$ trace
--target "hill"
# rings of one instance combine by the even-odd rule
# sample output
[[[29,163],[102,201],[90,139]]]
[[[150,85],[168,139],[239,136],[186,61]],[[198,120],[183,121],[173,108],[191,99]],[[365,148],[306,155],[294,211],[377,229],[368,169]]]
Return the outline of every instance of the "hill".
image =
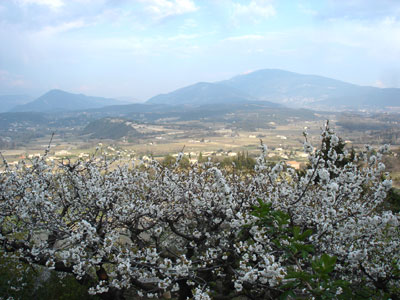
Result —
[[[33,100],[33,97],[26,95],[1,95],[0,98],[0,113],[7,112],[14,108],[14,107],[18,105],[22,105],[29,102]]]
[[[361,86],[321,76],[313,75],[307,75],[275,69],[264,69],[247,74],[236,76],[228,80],[218,82],[221,84],[229,87],[233,87],[260,100],[272,101],[294,107],[323,108],[332,108],[332,104],[337,108],[356,108],[370,106],[368,107],[381,108],[395,106],[400,106],[400,89],[396,88],[379,88],[367,86]]]
[[[158,95],[148,100],[146,103],[151,104],[185,105],[193,106],[197,106],[215,104],[220,104],[241,103],[249,101],[256,100],[254,97],[244,92],[239,90],[232,86],[229,86],[216,83],[211,83],[201,82],[174,91],[170,93]]]
[[[119,101],[114,99],[98,97],[87,96],[83,94],[76,94],[70,93],[60,90],[52,90],[33,101],[16,107],[11,111],[16,112],[54,112],[67,111],[82,110],[94,108],[98,108],[111,105],[125,104],[126,102]]]
[[[104,118],[96,120],[91,122],[82,130],[82,134],[86,134],[90,135],[90,138],[101,139],[119,139],[125,136],[138,136],[140,135],[138,131],[132,127],[133,122],[125,119],[117,118]]]
[[[266,69],[236,76],[230,79],[214,83],[201,82],[164,94],[158,95],[149,99],[146,104],[183,105],[197,107],[207,105],[245,103],[259,101],[274,103],[296,108],[303,108],[336,110],[365,108],[376,109],[387,109],[391,107],[400,107],[400,88],[380,88],[368,86],[361,86],[317,75],[307,75],[276,69]]]
[[[45,124],[49,121],[45,114],[34,112],[16,112],[14,113],[0,113],[0,128],[3,130],[7,130],[12,127],[25,126],[31,126],[33,127],[39,125]]]

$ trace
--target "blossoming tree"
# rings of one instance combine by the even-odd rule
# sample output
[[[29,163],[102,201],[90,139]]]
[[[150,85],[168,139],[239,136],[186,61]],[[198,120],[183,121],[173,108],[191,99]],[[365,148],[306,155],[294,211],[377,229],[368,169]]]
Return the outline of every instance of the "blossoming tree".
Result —
[[[237,297],[253,299],[299,298],[342,299],[366,297],[400,297],[400,242],[399,215],[380,209],[392,184],[381,161],[382,155],[389,150],[385,145],[376,151],[368,147],[343,165],[336,162],[346,160],[347,153],[336,153],[335,148],[340,140],[327,125],[322,132],[321,146],[316,150],[305,138],[304,149],[309,155],[309,167],[303,175],[281,163],[273,165],[266,161],[267,148],[264,144],[253,173],[247,174],[234,169],[230,173],[209,161],[186,169],[179,168],[180,155],[173,167],[165,167],[155,161],[134,165],[117,165],[113,162],[94,156],[86,161],[47,163],[45,157],[32,159],[31,165],[21,161],[16,167],[9,166],[5,160],[0,179],[0,245],[2,255],[25,264],[41,265],[56,271],[74,274],[78,281],[94,283],[88,292],[106,299],[123,299],[134,293],[140,296],[185,299],[231,299]]]

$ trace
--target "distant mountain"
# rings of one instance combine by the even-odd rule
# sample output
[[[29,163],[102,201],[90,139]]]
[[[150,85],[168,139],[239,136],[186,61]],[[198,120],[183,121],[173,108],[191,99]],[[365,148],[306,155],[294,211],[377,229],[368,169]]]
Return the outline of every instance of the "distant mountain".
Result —
[[[94,108],[100,108],[105,106],[122,104],[126,104],[126,102],[120,101],[113,99],[108,98],[96,97],[87,96],[83,94],[76,94],[70,93],[60,90],[52,90],[33,101],[23,105],[19,105],[10,111],[17,112],[56,112],[67,111],[82,110]]]
[[[239,90],[232,86],[229,86],[216,83],[211,83],[201,82],[174,91],[170,93],[158,95],[150,99],[145,103],[150,104],[157,104],[180,105],[197,106],[215,104],[221,104],[240,103],[255,100],[255,98],[244,92]]]
[[[0,95],[0,113],[9,111],[15,107],[15,106],[24,104],[29,102],[33,100],[34,98],[30,96],[26,95]]]
[[[127,96],[123,96],[121,97],[117,97],[114,99],[128,103],[141,103],[145,101],[141,100],[140,100],[134,97]]]
[[[400,89],[395,88],[387,89],[365,86],[360,86],[333,79],[315,75],[306,75],[275,69],[264,69],[247,74],[234,77],[232,79],[220,82],[220,84],[235,88],[260,100],[265,100],[279,103],[295,107],[325,108],[334,106],[335,108],[346,107],[359,107],[370,106],[380,108],[394,106],[400,106]]]
[[[179,89],[167,94],[162,94],[149,99],[146,104],[186,105],[198,107],[202,105],[244,103],[258,101],[266,101],[285,105],[290,107],[299,108],[324,109],[334,110],[364,108],[380,109],[395,106],[400,107],[400,88],[379,88],[367,86],[361,86],[317,75],[307,75],[276,69],[265,69],[242,75],[236,76],[228,80],[212,83],[202,82]]]

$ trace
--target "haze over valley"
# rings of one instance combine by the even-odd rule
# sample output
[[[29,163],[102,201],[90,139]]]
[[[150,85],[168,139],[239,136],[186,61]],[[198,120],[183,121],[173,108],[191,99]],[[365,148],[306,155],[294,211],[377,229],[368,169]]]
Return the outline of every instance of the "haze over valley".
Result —
[[[177,154],[183,147],[194,162],[201,153],[207,157],[229,157],[244,151],[252,156],[257,156],[260,138],[274,150],[270,153],[274,159],[284,159],[299,164],[305,161],[302,151],[302,130],[307,127],[316,137],[322,124],[329,119],[349,146],[358,147],[365,143],[380,144],[389,143],[395,146],[400,143],[400,89],[392,88],[388,89],[355,85],[316,75],[306,75],[275,69],[264,69],[217,82],[199,82],[165,94],[157,95],[141,103],[131,103],[109,98],[88,96],[59,90],[52,90],[29,102],[27,96],[10,96],[10,100],[19,99],[7,112],[0,113],[0,147],[7,158],[16,161],[20,158],[40,154],[54,132],[52,159],[67,157],[81,157],[93,152],[99,143],[117,148],[132,151],[139,157],[152,155],[161,159],[169,154]]]

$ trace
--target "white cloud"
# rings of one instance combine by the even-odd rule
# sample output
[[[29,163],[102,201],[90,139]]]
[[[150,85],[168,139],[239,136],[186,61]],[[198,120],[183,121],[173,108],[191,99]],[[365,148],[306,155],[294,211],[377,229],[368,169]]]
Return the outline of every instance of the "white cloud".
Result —
[[[241,75],[246,75],[251,73],[257,70],[251,69],[249,70],[247,70],[241,73]]]
[[[310,7],[307,6],[301,3],[299,3],[298,6],[299,11],[303,13],[304,14],[312,16],[316,16],[318,15],[318,11],[310,8]]]
[[[239,36],[229,37],[223,40],[226,41],[243,41],[256,40],[260,40],[264,39],[264,36],[260,35],[241,35],[243,36]]]
[[[51,9],[55,10],[60,8],[65,5],[64,4],[63,0],[16,0],[18,4],[23,5],[39,5],[46,6]]]
[[[76,21],[66,22],[58,25],[52,26],[47,26],[38,32],[39,35],[49,36],[54,35],[56,35],[60,33],[66,32],[70,30],[77,29],[87,26],[87,25],[84,21],[80,20],[74,20]]]
[[[198,28],[198,22],[197,24],[196,20],[192,19],[186,19],[183,24],[181,28],[184,29],[189,29]]]
[[[372,85],[373,86],[380,88],[386,88],[386,85],[380,80],[375,81]]]
[[[345,1],[329,0],[327,3],[327,9],[322,11],[320,15],[325,18],[330,19],[339,19],[343,18],[347,19],[368,20],[368,21],[380,19],[384,18],[387,16],[400,16],[400,2],[397,0],[349,0]]]
[[[201,36],[198,34],[178,34],[178,35],[167,37],[166,40],[171,41],[189,40],[191,40],[199,38]]]
[[[156,18],[161,19],[167,17],[176,15],[180,15],[195,11],[198,9],[195,4],[192,0],[141,0],[139,1],[145,4],[145,9],[149,12]]]
[[[235,17],[242,17],[244,16],[249,17],[255,21],[261,18],[268,18],[272,17],[276,15],[276,11],[270,0],[251,0],[247,5],[238,3],[233,3],[233,10],[234,8],[233,15]]]

